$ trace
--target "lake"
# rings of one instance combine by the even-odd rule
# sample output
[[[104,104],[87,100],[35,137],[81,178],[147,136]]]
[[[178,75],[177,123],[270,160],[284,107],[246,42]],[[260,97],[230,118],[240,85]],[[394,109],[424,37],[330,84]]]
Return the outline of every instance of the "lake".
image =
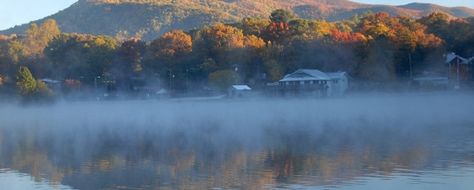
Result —
[[[324,99],[308,99],[196,100],[80,102],[60,102],[55,105],[21,107],[5,102],[0,108],[0,189],[233,189],[435,189],[474,189],[474,94],[406,94],[402,95],[360,95],[346,98]]]

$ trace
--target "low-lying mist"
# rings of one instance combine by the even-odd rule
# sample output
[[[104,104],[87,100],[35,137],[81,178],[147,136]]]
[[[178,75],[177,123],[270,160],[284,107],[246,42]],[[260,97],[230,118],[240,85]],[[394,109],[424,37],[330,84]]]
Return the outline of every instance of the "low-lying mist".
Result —
[[[379,171],[390,172],[398,168],[422,169],[437,168],[441,170],[457,161],[474,162],[470,155],[474,150],[472,138],[474,122],[472,111],[474,107],[473,95],[467,94],[414,94],[408,95],[361,95],[344,98],[324,99],[241,99],[200,101],[168,100],[85,102],[62,102],[52,106],[22,107],[7,103],[0,108],[0,168],[11,168],[34,175],[38,170],[44,176],[79,189],[113,188],[112,184],[140,188],[154,183],[151,187],[164,187],[180,188],[190,185],[198,188],[230,187],[229,184],[244,188],[259,189],[272,182],[259,180],[268,169],[277,183],[288,183],[290,179],[297,180],[299,175],[317,176],[310,185],[330,184]],[[100,173],[100,178],[96,178],[94,171]],[[197,178],[186,182],[187,177]],[[249,175],[250,170],[258,173]]]
[[[136,128],[143,128],[160,131],[181,128],[187,130],[194,130],[200,127],[215,125],[224,130],[234,130],[245,133],[257,131],[263,127],[291,125],[300,125],[315,129],[331,124],[338,126],[356,125],[365,123],[384,124],[380,127],[394,126],[402,128],[431,124],[448,124],[454,122],[470,121],[472,117],[472,109],[474,104],[473,95],[449,94],[429,95],[418,94],[414,95],[384,95],[378,96],[372,95],[330,99],[254,99],[250,100],[239,99],[199,101],[187,100],[148,100],[144,101],[64,102],[58,103],[53,106],[23,107],[10,104],[0,106],[0,121],[3,127],[12,128],[24,127],[63,130],[92,129],[96,130],[110,127],[112,129],[132,130]]]
[[[448,130],[452,127],[461,125],[474,124],[472,113],[474,106],[473,96],[469,95],[455,94],[425,95],[390,95],[378,96],[372,95],[333,99],[300,99],[238,100],[188,101],[159,100],[143,101],[72,102],[63,102],[52,106],[30,107],[20,107],[13,105],[3,105],[0,109],[0,116],[1,129],[8,131],[23,130],[39,134],[65,136],[80,136],[88,139],[80,139],[89,141],[105,133],[126,139],[134,138],[138,135],[149,135],[158,140],[162,138],[169,138],[169,135],[179,133],[188,137],[194,137],[198,139],[211,139],[216,142],[234,140],[251,145],[259,145],[264,136],[273,134],[288,135],[298,131],[307,136],[317,136],[328,131],[337,131],[346,132],[350,135],[355,132],[370,134],[372,130],[393,131],[403,131],[408,134],[420,131],[426,132],[431,127],[438,129]],[[188,139],[187,143],[192,144],[192,140]]]

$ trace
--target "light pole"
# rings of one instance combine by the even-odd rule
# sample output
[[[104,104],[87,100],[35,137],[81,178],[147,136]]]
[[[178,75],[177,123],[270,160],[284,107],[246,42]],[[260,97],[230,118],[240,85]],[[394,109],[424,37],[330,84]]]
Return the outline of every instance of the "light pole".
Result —
[[[97,80],[101,78],[101,76],[98,76],[94,77],[94,85],[96,92],[98,87]]]
[[[460,60],[461,59],[457,58],[457,72],[456,70],[457,76],[457,82],[456,87],[457,89],[460,88]]]
[[[171,91],[173,87],[172,85],[172,81],[175,77],[175,76],[172,72],[170,68],[169,73],[169,87]]]
[[[186,66],[186,70],[185,83],[186,92],[187,94],[189,92],[188,87],[189,89],[188,84],[188,75],[189,71],[187,67]]]
[[[409,63],[410,71],[409,75],[410,73],[410,80],[413,80],[413,69],[412,60],[412,56],[410,52],[409,54],[409,58],[408,56],[409,60]]]
[[[235,73],[237,76],[234,75],[234,83],[240,83],[240,81],[238,81],[239,79],[238,75],[239,71],[238,65],[235,64],[233,65]]]

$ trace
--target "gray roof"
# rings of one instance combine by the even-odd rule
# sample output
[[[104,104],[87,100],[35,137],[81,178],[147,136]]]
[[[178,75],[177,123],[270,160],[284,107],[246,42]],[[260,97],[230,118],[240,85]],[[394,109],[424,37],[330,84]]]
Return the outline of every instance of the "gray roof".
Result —
[[[468,63],[470,64],[474,64],[474,57],[472,57],[468,59]]]
[[[46,83],[55,84],[61,83],[61,81],[50,79],[47,78],[43,79],[38,79],[41,81]]]
[[[346,77],[347,73],[345,72],[333,72],[331,73],[325,73],[332,79],[340,79]]]
[[[454,63],[452,62],[457,59],[460,60],[460,64],[471,64],[474,59],[474,57],[467,59],[455,54],[455,53],[452,52],[452,53],[447,54],[446,57],[446,63],[450,64]]]
[[[299,81],[303,81],[322,80],[331,80],[331,77],[330,77],[325,73],[315,69],[299,69],[293,73],[286,75],[280,82]]]
[[[240,91],[243,90],[241,91],[252,90],[248,85],[232,85],[232,89]]]

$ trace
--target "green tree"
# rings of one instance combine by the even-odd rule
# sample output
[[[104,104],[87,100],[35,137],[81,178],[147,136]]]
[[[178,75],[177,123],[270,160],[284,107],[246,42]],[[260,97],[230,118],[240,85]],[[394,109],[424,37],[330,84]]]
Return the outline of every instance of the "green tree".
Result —
[[[45,49],[45,53],[48,59],[52,61],[55,66],[57,72],[58,78],[80,79],[85,81],[91,85],[94,81],[94,77],[101,76],[110,71],[114,66],[113,64],[117,54],[117,42],[114,38],[107,36],[98,36],[79,34],[62,34],[49,43],[48,47]]]
[[[21,62],[24,62],[25,58],[26,58],[25,53],[25,49],[23,45],[16,39],[11,38],[5,41],[1,41],[0,44],[0,73],[4,75],[4,77],[9,78],[11,78],[8,76],[15,76],[17,71],[16,66],[18,64]]]
[[[22,59],[26,57],[26,49],[24,45],[20,42],[17,40],[9,40],[11,41],[1,42],[0,45],[0,59],[11,64],[18,64]]]
[[[291,12],[287,10],[283,9],[278,9],[276,10],[275,10],[271,13],[270,18],[271,22],[276,23],[287,23],[291,20],[295,18],[294,14]]]
[[[110,74],[111,70],[114,66],[113,64],[116,56],[116,50],[118,46],[116,39],[109,36],[99,35],[101,36],[94,36],[92,40],[86,43],[84,48],[86,57],[87,58],[85,68],[88,76],[102,76]]]
[[[308,32],[310,31],[310,24],[308,20],[302,19],[294,19],[289,22],[290,30],[292,34],[292,35],[297,36],[301,36],[306,37]]]
[[[309,31],[310,39],[320,39],[331,35],[333,30],[334,30],[338,27],[333,23],[322,20],[320,21],[313,21],[309,23],[310,27]]]
[[[238,74],[235,71],[231,70],[220,70],[209,74],[208,80],[210,85],[218,89],[219,90],[224,91],[228,89],[231,85],[236,84],[239,80],[240,79]]]
[[[266,27],[270,24],[270,20],[266,19],[252,18],[244,18],[239,24],[239,29],[240,27],[245,35],[250,35],[261,36]]]
[[[253,35],[245,36],[245,47],[241,61],[242,63],[240,66],[239,71],[244,83],[254,85],[257,83],[262,82],[263,73],[264,69],[263,62],[261,55],[266,45],[263,39]]]
[[[355,69],[354,73],[357,78],[367,81],[376,82],[383,84],[382,82],[393,82],[396,78],[396,70],[394,60],[395,47],[393,47],[393,44],[387,39],[382,38],[371,41],[364,47],[359,47],[357,51],[358,57],[360,62]]]
[[[205,27],[200,31],[195,39],[193,53],[201,63],[211,63],[203,60],[213,60],[212,68],[207,65],[200,65],[204,72],[201,74],[204,78],[208,76],[209,72],[213,72],[217,70],[235,69],[235,67],[241,64],[243,56],[242,51],[244,50],[246,38],[241,29],[220,23],[219,23],[209,27]]]
[[[28,68],[23,66],[20,66],[16,79],[16,83],[17,89],[19,95],[26,98],[31,97],[33,97],[36,91],[37,85],[37,83],[35,79]]]
[[[26,38],[24,41],[24,45],[27,47],[29,56],[30,55],[42,55],[44,49],[48,44],[48,43],[56,37],[60,35],[61,32],[55,20],[51,19],[47,19],[41,26],[36,25],[34,22],[26,32]]]
[[[132,38],[121,43],[121,45],[117,48],[116,53],[116,57],[113,63],[108,70],[108,73],[115,79],[117,90],[124,91],[131,91],[134,84],[133,78],[139,76],[144,73],[144,64],[143,58],[146,51],[146,43],[137,38]]]
[[[263,64],[265,68],[265,72],[268,76],[267,75],[267,80],[273,82],[280,80],[284,76],[286,72],[286,68],[282,61],[284,57],[283,54],[284,50],[284,46],[283,45],[275,44],[271,44],[266,47],[263,50],[262,54]]]
[[[449,15],[446,14],[441,12],[436,12],[424,17],[423,17],[418,20],[418,22],[427,26],[430,33],[433,33],[438,35],[442,35],[446,33],[448,29],[450,21]]]
[[[145,53],[146,49],[146,43],[138,39],[132,39],[130,40],[124,41],[119,48],[118,47],[117,53],[119,57],[119,63],[121,63],[117,66],[121,72],[122,73],[128,73],[128,74],[141,72],[143,69],[142,63],[142,59]]]
[[[168,83],[170,88],[181,90],[187,88],[187,81],[195,74],[195,66],[190,64],[190,56],[193,50],[193,44],[192,37],[188,34],[181,30],[174,30],[164,34],[164,35],[152,42],[149,47],[149,50],[152,55],[152,61],[148,64],[155,72],[159,73],[164,81],[172,81],[169,79],[174,79],[173,82]]]

